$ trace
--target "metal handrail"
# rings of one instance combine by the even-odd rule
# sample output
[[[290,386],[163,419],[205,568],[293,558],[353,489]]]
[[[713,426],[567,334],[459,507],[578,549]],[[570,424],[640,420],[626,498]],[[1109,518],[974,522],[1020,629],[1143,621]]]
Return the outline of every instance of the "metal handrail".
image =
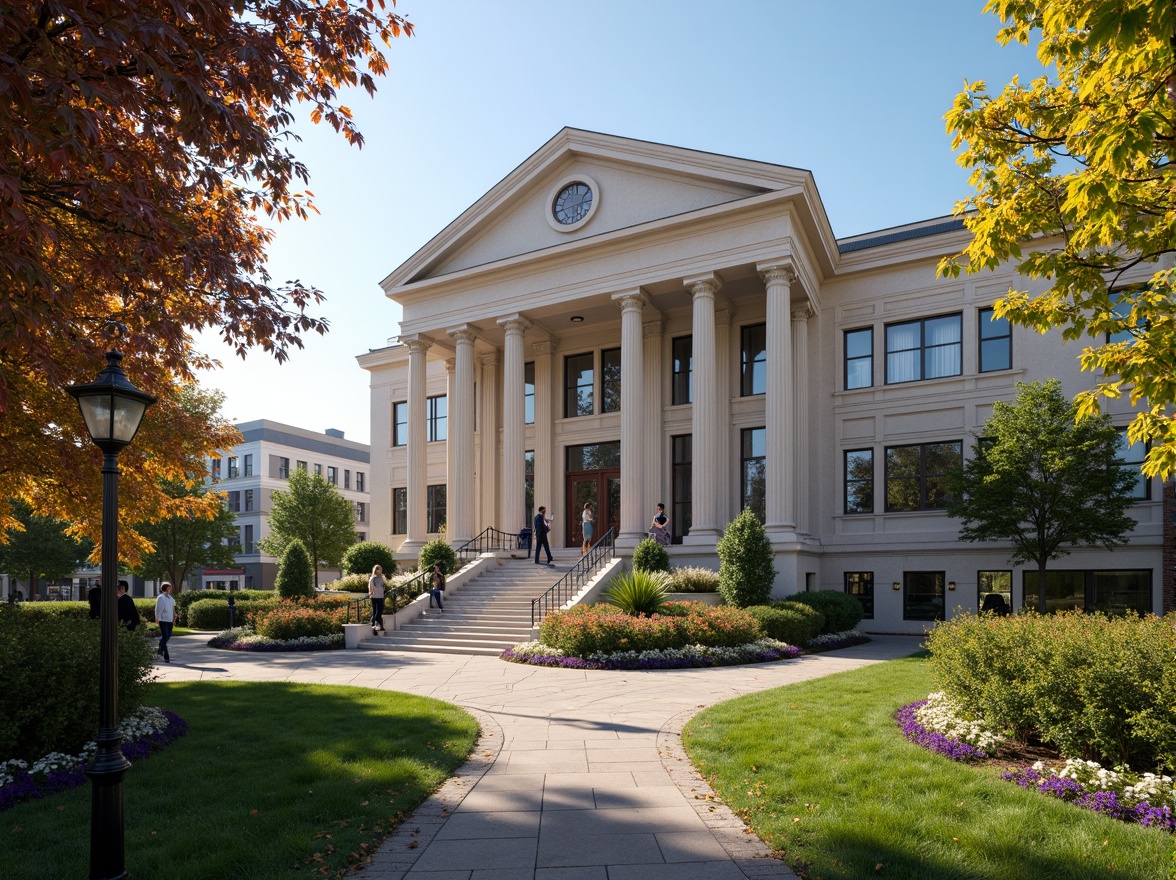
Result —
[[[394,586],[387,586],[385,592],[386,605],[385,610],[393,614],[419,593],[409,593],[409,587],[419,581],[423,581],[431,572],[422,572],[409,580]],[[360,623],[371,618],[371,602],[370,597],[362,597],[348,602],[347,624],[352,622],[352,610],[354,609],[356,623]]]
[[[508,551],[518,549],[518,534],[505,532],[493,527],[487,527],[478,535],[455,550],[456,555],[464,562],[469,561],[469,557],[475,558],[482,553],[498,551]]]
[[[542,595],[532,600],[531,607],[531,628],[540,624],[547,614],[562,607],[566,601],[576,595],[591,578],[601,561],[614,555],[615,529],[609,529],[590,549],[565,576]]]

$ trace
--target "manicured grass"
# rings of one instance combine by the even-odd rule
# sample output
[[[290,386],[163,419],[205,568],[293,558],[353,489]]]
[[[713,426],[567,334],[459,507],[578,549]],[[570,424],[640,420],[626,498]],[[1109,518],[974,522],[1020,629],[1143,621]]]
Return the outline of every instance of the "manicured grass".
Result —
[[[401,693],[357,688],[279,683],[198,683],[155,684],[147,702],[177,712],[190,723],[188,735],[133,767],[124,778],[127,868],[131,877],[206,880],[341,876],[346,867],[364,859],[412,810],[465,760],[478,733],[475,719],[451,704]],[[10,880],[80,877],[87,876],[91,788],[87,786],[0,812],[0,877]]]
[[[1167,833],[1125,824],[1025,790],[1002,780],[995,769],[958,764],[907,742],[892,718],[897,708],[933,690],[926,660],[914,657],[743,697],[708,709],[688,723],[683,741],[694,763],[724,800],[804,878],[832,880],[879,876],[915,880],[1156,880],[1169,876],[1174,841]]]

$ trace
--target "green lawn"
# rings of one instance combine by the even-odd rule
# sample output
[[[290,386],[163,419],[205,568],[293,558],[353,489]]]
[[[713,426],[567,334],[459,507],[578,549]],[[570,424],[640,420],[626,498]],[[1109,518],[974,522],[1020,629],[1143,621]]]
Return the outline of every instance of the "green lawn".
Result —
[[[1174,839],[1164,832],[1127,825],[1023,789],[1000,779],[999,771],[955,763],[907,742],[892,717],[903,704],[926,696],[932,688],[926,659],[909,658],[747,696],[715,706],[695,717],[684,731],[684,744],[695,764],[725,801],[804,878],[831,880],[880,876],[912,880],[1157,880],[1170,876]]]
[[[179,713],[191,726],[186,736],[131,768],[124,780],[127,870],[133,879],[208,880],[340,876],[346,867],[373,851],[391,830],[466,759],[478,734],[475,719],[451,704],[401,693],[358,688],[278,683],[208,683],[155,684],[147,702]],[[91,789],[89,785],[0,813],[0,876],[8,880],[85,877],[87,873]]]

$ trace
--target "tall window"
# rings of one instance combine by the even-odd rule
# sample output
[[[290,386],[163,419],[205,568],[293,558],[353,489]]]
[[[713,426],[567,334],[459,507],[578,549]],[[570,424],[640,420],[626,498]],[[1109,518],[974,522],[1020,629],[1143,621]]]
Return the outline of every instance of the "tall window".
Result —
[[[286,457],[279,457],[278,461],[279,465],[278,474],[279,478],[284,479],[288,479],[290,474],[290,460]]]
[[[392,489],[392,533],[398,535],[407,534],[407,490],[404,486]]]
[[[243,508],[245,512],[252,512],[254,509],[254,489],[248,489],[243,491]]]
[[[980,612],[990,612],[1000,615],[1010,614],[1013,608],[1012,593],[1012,572],[1006,570],[978,571],[978,585],[977,606]]]
[[[594,354],[589,353],[565,357],[565,417],[569,418],[594,414]]]
[[[230,456],[228,459],[227,475],[228,479],[236,479],[239,475],[238,457],[234,456]]]
[[[874,462],[872,449],[845,451],[845,514],[874,513]]]
[[[427,517],[427,530],[430,534],[439,532],[446,521],[446,484],[428,486],[426,491]]]
[[[873,328],[866,328],[844,332],[845,352],[845,389],[853,389],[871,387],[873,383],[872,375],[873,357]]]
[[[692,336],[685,336],[672,339],[672,406],[692,403]],[[674,530],[673,535],[681,535],[682,531]]]
[[[407,415],[408,405],[406,401],[401,401],[393,403],[393,416],[392,420],[393,424],[392,441],[392,446],[406,446],[408,441],[407,420]]]
[[[673,543],[681,543],[684,535],[688,534],[692,523],[692,434],[672,436],[672,517],[671,534]]]
[[[762,522],[765,516],[766,468],[766,432],[764,427],[745,429],[741,432],[741,491],[742,507],[751,509]]]
[[[945,602],[944,598],[945,572],[941,571],[904,571],[903,592],[903,620],[943,621]]]
[[[1112,302],[1112,315],[1119,320],[1125,320],[1129,318],[1132,304],[1130,300],[1124,299],[1121,291],[1114,291],[1110,294]],[[1108,343],[1133,342],[1136,337],[1132,327],[1127,328],[1113,333],[1107,332],[1106,339]]]
[[[621,348],[602,350],[601,355],[601,412],[619,412],[621,408]]]
[[[533,450],[527,450],[524,454],[525,507],[524,525],[530,524],[534,515],[535,469],[535,454]]]
[[[255,552],[254,539],[254,525],[250,524],[246,524],[243,528],[243,543],[242,552],[245,554],[252,554]]]
[[[858,599],[862,606],[864,619],[873,619],[874,613],[874,595],[873,572],[844,572],[844,591]]]
[[[745,325],[741,330],[741,396],[749,396],[766,393],[766,324]]]
[[[427,441],[431,442],[438,441],[443,441],[447,439],[447,399],[446,395],[427,398]]]
[[[365,473],[357,470],[356,475],[356,491],[361,492],[365,491]]]
[[[253,454],[245,454],[242,459],[243,467],[243,476],[248,477],[253,475]]]
[[[1148,450],[1147,441],[1130,442],[1127,435],[1127,428],[1117,428],[1119,444],[1118,457],[1121,467],[1132,470],[1136,480],[1132,496],[1136,499],[1143,500],[1150,498],[1150,481],[1142,472],[1141,468]]]
[[[222,466],[221,458],[212,458],[210,461],[210,467],[211,477],[214,482],[221,480]]]
[[[979,310],[979,372],[1011,369],[1011,325],[1006,318],[995,318],[993,308]]]
[[[962,441],[951,441],[939,443],[891,447],[886,447],[886,512],[946,509],[949,500],[948,485],[950,471],[962,462]]]
[[[355,502],[355,517],[357,522],[362,523],[366,522],[366,508],[367,506],[365,502]]]
[[[229,511],[235,513],[239,513],[241,509],[241,493],[238,491],[231,491],[227,493],[227,499],[226,506]]]
[[[327,466],[327,482],[333,486],[338,486],[338,468],[335,466]]]
[[[955,314],[886,326],[886,383],[891,384],[959,375],[962,371],[961,348],[961,315]]]
[[[314,466],[314,474],[322,477],[323,471],[323,465],[317,462]]]
[[[308,469],[308,463],[302,460],[298,460],[296,463],[296,468],[305,473]]]
[[[528,362],[524,364],[524,420],[525,424],[535,424],[535,366],[534,362]]]
[[[350,490],[351,486],[351,471],[348,469],[344,469],[343,474],[343,488],[346,490]]]

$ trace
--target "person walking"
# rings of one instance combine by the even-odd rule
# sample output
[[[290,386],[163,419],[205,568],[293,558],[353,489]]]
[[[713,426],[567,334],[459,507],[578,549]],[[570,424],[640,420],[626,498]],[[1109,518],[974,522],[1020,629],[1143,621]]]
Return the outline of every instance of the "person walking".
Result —
[[[141,622],[140,616],[133,599],[128,593],[129,585],[127,581],[119,580],[117,586],[117,618],[119,625],[133,632]]]
[[[535,563],[540,565],[540,549],[544,550],[546,554],[546,562],[549,566],[554,562],[548,539],[548,534],[550,530],[549,523],[545,515],[546,507],[540,506],[534,518],[533,531],[535,546]]]
[[[442,595],[446,585],[445,574],[445,568],[441,562],[436,562],[433,570],[429,592],[429,607],[434,608],[434,601],[436,602],[436,606],[443,614],[443,606]]]
[[[582,513],[582,555],[587,553],[591,549],[594,530],[594,518],[590,503],[585,503]]]
[[[160,642],[156,653],[161,654],[165,662],[171,663],[168,648],[168,642],[172,633],[175,617],[175,599],[170,595],[172,586],[169,582],[163,582],[160,587],[161,592],[156,601],[155,614],[156,621],[160,629]]]
[[[385,602],[386,580],[383,575],[381,565],[377,564],[373,569],[368,585],[371,608],[371,615],[370,622],[374,635],[378,635],[382,632],[386,632],[382,616]]]

